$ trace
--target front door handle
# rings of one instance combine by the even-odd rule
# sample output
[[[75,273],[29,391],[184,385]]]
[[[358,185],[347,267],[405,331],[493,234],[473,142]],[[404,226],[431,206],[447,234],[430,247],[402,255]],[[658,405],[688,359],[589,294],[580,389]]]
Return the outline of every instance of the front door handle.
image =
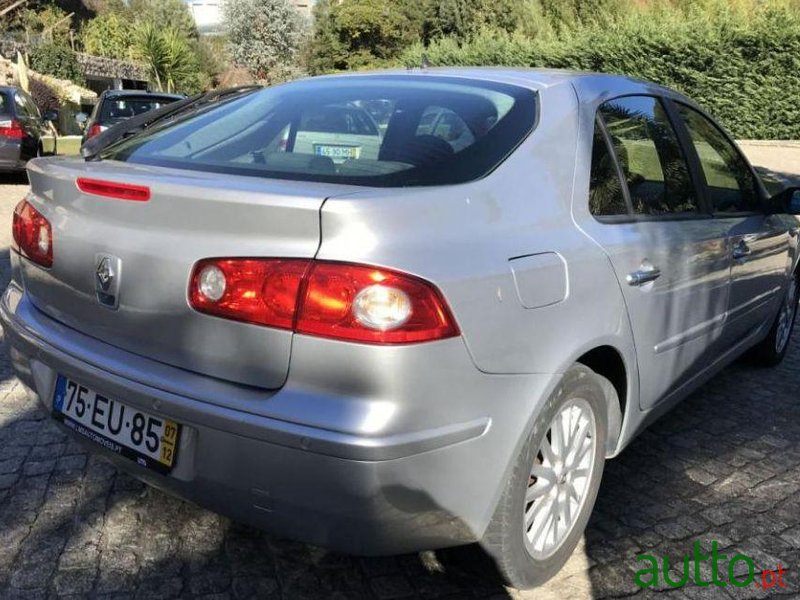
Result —
[[[642,269],[629,273],[626,278],[627,283],[632,286],[641,286],[649,282],[655,281],[656,279],[660,277],[661,273],[660,269],[656,267],[652,267],[647,269]]]
[[[745,258],[751,254],[751,249],[744,240],[738,241],[733,248],[732,255],[734,260],[741,260]]]

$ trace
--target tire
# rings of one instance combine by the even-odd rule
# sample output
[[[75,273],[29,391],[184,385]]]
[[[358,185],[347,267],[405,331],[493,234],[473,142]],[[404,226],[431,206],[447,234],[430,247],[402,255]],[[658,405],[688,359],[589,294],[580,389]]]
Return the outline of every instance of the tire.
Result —
[[[573,552],[585,529],[597,497],[605,461],[607,425],[607,407],[604,389],[608,382],[589,368],[578,364],[567,371],[538,416],[514,466],[482,543],[483,548],[494,560],[495,566],[508,585],[520,589],[528,589],[543,584],[559,571]],[[589,470],[586,477],[560,473],[560,467],[548,469],[553,463],[541,450],[550,447],[549,453],[557,454],[558,440],[552,440],[556,417],[574,417],[579,414],[578,424],[592,421],[595,435],[590,435],[591,423],[585,437],[574,436],[580,440],[577,447],[584,450],[584,458],[574,466]],[[571,512],[569,525],[551,535],[548,523],[553,523],[554,515],[547,508],[555,495],[562,500],[572,486],[580,496],[580,501],[570,500]],[[540,482],[539,496],[531,501],[525,499],[529,489],[533,491]],[[544,536],[528,535],[536,527],[549,533]],[[528,527],[526,518],[535,512],[537,516]],[[550,478],[560,481],[556,487],[549,483]],[[568,462],[572,452],[565,452]],[[534,466],[539,476],[532,473]]]
[[[791,279],[778,312],[767,336],[747,353],[747,358],[751,363],[767,367],[776,366],[782,362],[788,351],[790,340],[796,317],[798,305],[798,293],[800,286],[797,275]]]

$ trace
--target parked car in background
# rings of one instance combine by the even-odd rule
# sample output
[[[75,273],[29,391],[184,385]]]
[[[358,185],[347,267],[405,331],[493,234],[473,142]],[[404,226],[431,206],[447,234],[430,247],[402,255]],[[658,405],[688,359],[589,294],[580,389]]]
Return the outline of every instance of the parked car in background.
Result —
[[[114,137],[78,158],[42,158],[29,164],[31,191],[15,210],[11,282],[0,300],[0,315],[15,372],[62,428],[144,481],[239,520],[284,536],[357,554],[389,554],[480,542],[510,584],[521,588],[539,585],[558,571],[576,547],[593,509],[606,459],[616,456],[652,421],[742,354],[763,365],[777,365],[786,354],[798,304],[798,189],[771,196],[728,134],[691,99],[663,87],[619,76],[499,69],[434,70],[314,78],[194,104]],[[354,106],[371,106],[386,118],[378,128]]]
[[[20,172],[24,170],[28,160],[44,154],[42,138],[51,133],[47,125],[47,121],[55,121],[58,117],[57,112],[49,112],[42,116],[30,95],[20,88],[0,86],[0,172]]]
[[[125,120],[185,98],[184,95],[171,94],[134,90],[106,90],[100,96],[94,109],[86,122],[82,143],[96,136],[110,127]]]
[[[295,132],[290,136],[291,127],[287,127],[285,137],[287,150],[294,153],[311,154],[332,159],[334,163],[340,164],[348,160],[366,159],[377,160],[382,139],[378,126],[366,110],[353,106],[322,106],[313,111],[309,111],[304,115]]]

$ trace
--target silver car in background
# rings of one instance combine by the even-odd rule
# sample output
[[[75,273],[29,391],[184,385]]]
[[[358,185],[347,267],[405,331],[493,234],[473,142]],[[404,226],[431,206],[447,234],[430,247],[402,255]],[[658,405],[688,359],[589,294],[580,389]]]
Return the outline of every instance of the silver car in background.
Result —
[[[503,69],[458,69],[323,77],[233,95],[215,104],[173,115],[82,159],[40,159],[30,165],[31,192],[14,213],[13,278],[0,303],[0,313],[15,371],[60,425],[145,482],[276,534],[352,553],[387,554],[481,542],[510,585],[537,586],[558,571],[575,547],[591,514],[606,459],[616,456],[646,425],[743,353],[763,364],[776,365],[786,353],[797,306],[797,196],[792,189],[770,199],[757,175],[725,132],[689,99],[656,85],[615,76]],[[300,126],[323,114],[342,115],[342,107],[370,107],[381,119],[374,152],[339,152],[332,137],[305,143]]]

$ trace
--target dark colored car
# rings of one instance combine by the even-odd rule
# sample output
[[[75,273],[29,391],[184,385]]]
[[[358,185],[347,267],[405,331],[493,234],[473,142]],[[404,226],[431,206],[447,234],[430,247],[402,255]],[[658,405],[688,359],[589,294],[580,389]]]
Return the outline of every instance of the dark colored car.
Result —
[[[57,113],[53,112],[46,113],[43,117],[29,94],[19,88],[0,86],[0,172],[11,172],[24,171],[27,161],[43,154],[42,137],[48,134],[48,130],[46,124],[48,120],[57,120]]]
[[[150,92],[138,90],[106,90],[101,95],[90,117],[87,121],[82,143],[98,135],[110,127],[125,120],[164,106],[184,98],[183,95]]]

